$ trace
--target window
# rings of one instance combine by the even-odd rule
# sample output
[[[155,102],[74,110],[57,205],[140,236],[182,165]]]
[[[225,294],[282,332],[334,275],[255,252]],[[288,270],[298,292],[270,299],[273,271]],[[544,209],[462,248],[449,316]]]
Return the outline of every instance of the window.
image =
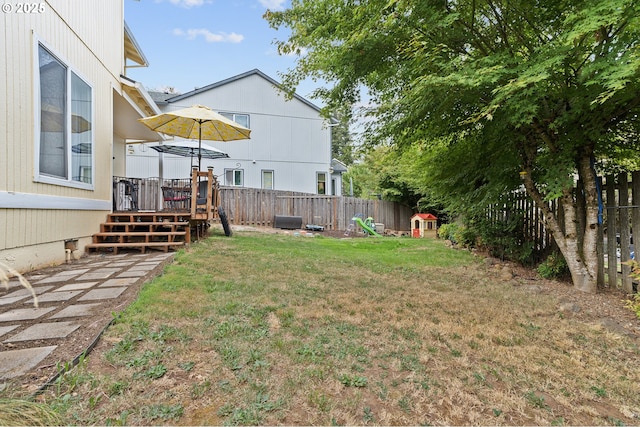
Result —
[[[225,185],[232,186],[240,186],[240,187],[244,185],[243,178],[243,169],[225,169]]]
[[[81,78],[48,50],[39,44],[38,49],[39,77],[39,118],[40,128],[38,170],[39,177],[76,183],[93,184],[93,144],[92,119],[93,98],[92,87]]]
[[[233,121],[246,128],[250,128],[249,115],[247,114],[240,114],[224,112],[220,112],[221,115]]]
[[[327,174],[322,172],[318,172],[320,173],[317,173],[317,194],[321,194],[322,195],[326,194],[326,188]]]
[[[263,170],[262,173],[262,188],[265,189],[273,189],[273,176],[274,172],[271,170]]]

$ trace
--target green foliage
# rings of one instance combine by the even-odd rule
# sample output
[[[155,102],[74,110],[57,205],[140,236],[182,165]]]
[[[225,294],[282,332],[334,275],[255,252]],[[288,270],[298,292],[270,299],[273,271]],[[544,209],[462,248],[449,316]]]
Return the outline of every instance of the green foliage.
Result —
[[[143,375],[148,378],[151,379],[158,379],[164,376],[167,371],[167,368],[161,363],[150,367],[145,371]]]
[[[625,307],[629,309],[634,312],[637,317],[640,318],[640,293],[635,293],[629,299],[625,301]],[[637,281],[640,281],[640,263],[635,260],[631,260],[624,263],[630,266],[631,270],[630,277]]]
[[[351,121],[350,108],[344,108],[340,111],[334,112],[330,116],[337,120],[336,125],[331,128],[332,136],[332,157],[339,160],[348,166],[354,163],[355,157],[355,150],[349,129],[349,125]]]
[[[640,319],[640,294],[633,294],[630,299],[626,300],[624,306],[630,310],[635,314],[638,319]]]
[[[502,259],[506,259],[518,262],[526,265],[531,263],[534,258],[533,244],[527,240],[525,233],[524,220],[523,215],[516,213],[506,213],[506,220],[490,220],[485,217],[480,217],[474,221],[469,221],[469,227],[475,229],[478,233],[481,247],[486,250],[493,256]]]
[[[459,231],[460,227],[457,223],[450,223],[448,224],[443,224],[439,227],[438,232],[438,236],[443,239],[448,240],[457,244],[456,235]]]
[[[268,11],[265,17],[273,28],[290,28],[288,39],[276,42],[280,54],[300,54],[297,66],[283,76],[284,84],[291,89],[307,78],[329,82],[329,87],[316,91],[330,110],[358,102],[362,92],[369,95],[364,141],[367,147],[378,145],[406,150],[392,162],[376,163],[376,179],[360,185],[371,186],[370,194],[383,194],[386,200],[403,200],[412,207],[425,197],[443,205],[450,214],[460,214],[486,206],[500,195],[520,187],[519,171],[526,171],[524,183],[530,196],[539,203],[562,197],[566,209],[575,208],[575,175],[589,183],[596,181],[592,163],[633,167],[626,159],[639,157],[640,147],[636,142],[640,123],[640,59],[637,42],[640,38],[640,3],[634,0],[533,0],[446,2],[439,0],[372,0],[365,2],[318,0],[312,2],[294,1],[285,11]],[[574,261],[571,265],[584,267],[595,259],[595,250],[590,253],[565,253]],[[574,239],[577,233],[556,233],[555,240]],[[587,212],[593,212],[597,202],[593,197],[587,199]],[[546,217],[560,229],[559,218],[551,213]]]
[[[535,408],[546,409],[550,409],[548,405],[545,403],[545,399],[544,396],[540,396],[535,393],[534,391],[529,391],[531,392],[526,393],[524,397],[527,402]]]
[[[457,223],[449,223],[443,224],[438,228],[438,238],[449,240],[454,244],[458,244],[464,247],[470,248],[475,247],[478,237],[477,231],[473,229]]]
[[[355,375],[341,374],[338,379],[341,383],[346,386],[351,387],[366,387],[368,382],[367,378],[359,375]]]
[[[537,270],[540,275],[544,278],[549,279],[562,278],[568,276],[569,272],[566,261],[561,253],[553,252],[538,266]]]
[[[182,405],[178,404],[176,405],[152,405],[144,410],[144,415],[147,419],[152,420],[156,420],[158,419],[166,421],[173,419],[177,419],[181,417],[184,413],[184,409]]]
[[[424,197],[417,189],[412,180],[411,171],[408,167],[405,156],[401,152],[388,147],[366,148],[362,154],[362,159],[359,163],[352,165],[343,177],[343,181],[346,187],[345,194],[349,194],[350,179],[354,182],[354,196],[364,198],[375,198],[379,197],[385,200],[398,202],[412,207],[417,206]]]

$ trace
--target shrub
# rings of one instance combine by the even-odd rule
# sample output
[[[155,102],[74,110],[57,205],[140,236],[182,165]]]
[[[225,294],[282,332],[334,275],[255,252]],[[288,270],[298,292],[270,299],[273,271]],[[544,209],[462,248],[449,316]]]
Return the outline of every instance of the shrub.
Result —
[[[638,318],[640,318],[640,294],[636,293],[630,299],[626,301],[625,307],[633,311]],[[640,281],[640,263],[635,260],[631,260],[624,263],[630,266],[631,270],[630,277],[635,280]]]
[[[540,275],[544,278],[549,279],[556,278],[560,278],[568,276],[569,270],[565,259],[561,254],[557,252],[553,252],[538,266],[537,270]]]
[[[438,236],[443,239],[450,240],[454,243],[456,243],[455,235],[458,231],[459,227],[456,223],[451,223],[447,224],[442,224],[438,230]]]
[[[476,246],[479,235],[475,229],[466,227],[459,227],[458,231],[455,234],[456,241],[462,245],[466,247],[472,248]]]
[[[529,241],[524,232],[524,217],[520,214],[513,214],[504,221],[493,221],[485,218],[481,218],[471,222],[473,227],[480,239],[481,247],[486,250],[493,256],[503,260],[507,259],[524,264],[532,264],[534,257],[534,247],[533,242]]]

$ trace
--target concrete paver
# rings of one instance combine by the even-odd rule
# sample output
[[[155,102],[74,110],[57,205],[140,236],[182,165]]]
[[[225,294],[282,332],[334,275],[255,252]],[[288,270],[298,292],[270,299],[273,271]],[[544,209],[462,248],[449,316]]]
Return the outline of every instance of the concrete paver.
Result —
[[[100,288],[107,287],[113,287],[128,286],[136,282],[137,281],[139,276],[135,277],[127,278],[121,278],[111,279],[107,280],[100,285],[99,286]]]
[[[76,276],[80,275],[83,271],[82,270],[79,272],[75,272],[75,271],[57,274],[49,277],[44,278],[34,283],[35,285],[49,283],[63,282],[67,281]],[[84,270],[85,272],[89,270]]]
[[[78,301],[98,300],[109,299],[115,298],[122,294],[127,288],[125,287],[112,287],[110,288],[98,289],[94,289],[89,291],[83,296]]]
[[[105,268],[97,270],[87,273],[79,277],[78,276],[78,280],[95,280],[106,279],[120,271],[120,268]]]
[[[57,289],[58,292],[64,291],[81,290],[87,289],[92,287],[99,283],[100,282],[83,282],[81,283],[74,283],[67,285],[62,286],[62,287]]]
[[[18,326],[19,325],[15,325],[11,326],[0,326],[0,337],[17,328]]]
[[[2,297],[0,299],[4,298],[25,297],[31,297],[32,295],[31,291],[25,288],[21,288]],[[53,288],[53,286],[37,286],[33,288],[36,295],[41,294]]]
[[[147,274],[148,270],[130,270],[123,272],[116,277],[120,278],[132,278],[141,277]]]
[[[68,291],[50,292],[42,295],[38,297],[39,304],[50,302],[54,302],[65,301],[69,300],[78,295],[82,293],[82,291],[76,291]],[[30,303],[29,301],[24,304]]]
[[[10,310],[6,312],[0,314],[0,322],[12,322],[22,320],[31,320],[36,319],[54,310],[57,307],[42,307],[40,308],[32,308],[18,309]]]
[[[75,304],[65,308],[56,314],[50,317],[52,319],[67,318],[75,317],[79,317],[91,315],[94,310],[102,305],[99,303],[90,303],[88,304]]]
[[[55,322],[51,323],[40,323],[32,326],[4,341],[10,343],[22,341],[28,341],[41,340],[66,337],[81,326],[80,324],[72,322]]]
[[[0,380],[5,380],[17,377],[25,373],[47,357],[57,346],[39,347],[5,351],[0,353],[0,360],[2,364],[2,368],[0,371]]]
[[[71,263],[42,269],[25,275],[38,296],[39,308],[27,305],[33,303],[32,294],[15,279],[11,279],[8,287],[0,287],[0,382],[20,378],[43,378],[44,369],[59,362],[67,363],[72,360],[52,360],[64,346],[69,344],[81,330],[91,331],[91,336],[104,328],[111,317],[110,308],[129,287],[141,284],[160,274],[164,266],[173,260],[175,253],[152,253],[91,254]],[[96,314],[101,320],[102,324],[96,324]]]

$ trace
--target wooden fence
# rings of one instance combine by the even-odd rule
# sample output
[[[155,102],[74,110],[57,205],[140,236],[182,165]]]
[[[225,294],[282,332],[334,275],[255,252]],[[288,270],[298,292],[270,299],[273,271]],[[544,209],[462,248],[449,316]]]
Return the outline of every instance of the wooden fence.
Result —
[[[610,287],[617,286],[619,279],[622,283],[622,289],[627,292],[637,292],[637,284],[634,284],[629,276],[631,268],[623,263],[631,258],[632,252],[636,260],[640,259],[633,244],[633,230],[640,233],[640,171],[631,173],[631,180],[627,173],[622,173],[615,176],[611,175],[605,177],[602,184],[604,205],[606,208],[604,213],[604,237],[602,243],[604,249],[602,257],[608,260],[617,260],[615,267],[616,274],[607,274],[607,282]],[[608,267],[613,263],[607,263],[603,261],[604,267]]]
[[[637,292],[637,285],[629,278],[630,267],[624,264],[633,257],[639,259],[634,247],[633,230],[640,231],[640,170],[630,174],[624,173],[598,178],[598,188],[600,192],[601,208],[598,248],[599,263],[598,282],[599,286],[620,287],[627,292]],[[529,242],[533,243],[534,249],[540,253],[546,253],[554,247],[554,241],[546,227],[539,207],[522,191],[507,196],[504,202],[488,207],[486,211],[487,218],[493,222],[506,222],[514,215],[522,215],[525,234]],[[584,197],[577,197],[578,218],[583,229],[584,225]],[[558,204],[554,201],[548,205],[556,214],[562,216],[562,212],[558,210]]]
[[[322,226],[329,230],[345,230],[354,216],[360,214],[365,218],[371,216],[376,223],[384,224],[385,229],[401,232],[407,232],[410,228],[410,219],[413,214],[411,209],[393,202],[378,200],[367,200],[350,197],[315,195],[295,192],[233,187],[220,187],[221,203],[231,223],[236,225],[273,226],[274,216],[301,216],[303,225],[310,224]]]
[[[412,209],[397,203],[379,200],[368,200],[349,197],[315,195],[306,193],[238,187],[220,187],[221,203],[232,225],[272,226],[276,215],[301,216],[303,225],[310,224],[323,226],[328,230],[345,230],[354,216],[372,217],[376,223],[384,224],[385,229],[403,233],[410,231],[410,219],[413,214]],[[114,177],[113,182],[114,191],[113,206],[114,211],[154,211],[162,207],[160,186],[187,186],[191,183],[189,179],[177,180],[165,180],[161,182],[158,178],[138,178]]]

